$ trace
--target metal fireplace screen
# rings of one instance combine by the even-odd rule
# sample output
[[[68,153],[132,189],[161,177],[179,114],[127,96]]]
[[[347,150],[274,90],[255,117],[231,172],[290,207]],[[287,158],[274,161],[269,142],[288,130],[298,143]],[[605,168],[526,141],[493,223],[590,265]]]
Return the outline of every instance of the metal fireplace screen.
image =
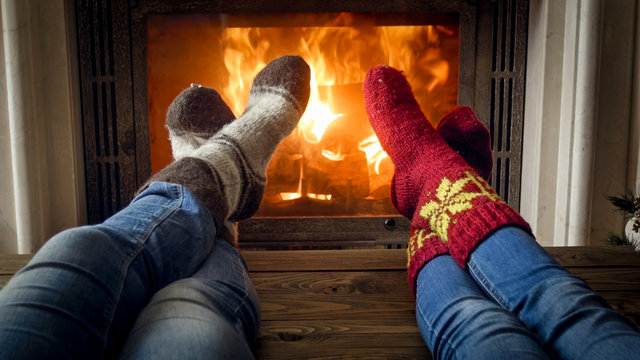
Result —
[[[238,1],[230,4],[214,1],[125,0],[77,1],[89,220],[97,223],[127,204],[138,186],[151,174],[171,161],[168,136],[163,126],[166,107],[179,92],[194,82],[217,89],[236,114],[241,115],[253,75],[268,61],[287,52],[301,54],[313,68],[312,97],[298,129],[279,147],[268,169],[268,186],[257,218],[240,223],[240,236],[244,246],[370,246],[406,243],[409,223],[396,215],[388,200],[392,164],[380,148],[367,122],[362,102],[361,82],[367,69],[383,62],[404,70],[428,119],[435,123],[456,104],[470,105],[491,131],[495,161],[491,183],[510,205],[518,207],[519,195],[527,15],[527,1],[446,1],[370,2],[362,0],[337,2],[273,1]]]

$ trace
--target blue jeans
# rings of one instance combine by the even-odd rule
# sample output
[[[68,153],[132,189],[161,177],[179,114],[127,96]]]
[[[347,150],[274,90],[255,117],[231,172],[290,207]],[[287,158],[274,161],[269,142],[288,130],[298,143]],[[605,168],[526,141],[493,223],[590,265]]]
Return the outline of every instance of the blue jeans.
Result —
[[[417,321],[424,339],[436,358],[473,359],[542,359],[546,358],[579,359],[636,359],[640,353],[640,334],[626,318],[609,308],[605,301],[588,287],[586,283],[563,268],[527,233],[516,227],[505,227],[492,234],[475,249],[468,262],[468,272],[460,268],[450,256],[440,256],[427,263],[418,275],[417,286]]]
[[[0,293],[0,359],[68,358],[91,359],[121,357],[134,359],[163,358],[173,359],[224,358],[235,359],[252,358],[251,346],[257,335],[259,316],[258,298],[241,255],[232,245],[216,236],[216,229],[211,213],[185,188],[175,184],[156,182],[143,191],[129,206],[101,224],[68,230],[50,239],[23,270],[17,273]]]

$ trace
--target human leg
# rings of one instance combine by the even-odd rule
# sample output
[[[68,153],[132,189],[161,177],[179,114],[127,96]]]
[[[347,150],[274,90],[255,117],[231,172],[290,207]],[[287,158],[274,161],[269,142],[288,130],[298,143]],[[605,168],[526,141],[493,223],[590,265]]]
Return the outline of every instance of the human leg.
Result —
[[[163,181],[183,184],[188,183],[191,191],[210,209],[218,227],[219,233],[230,242],[237,244],[234,222],[251,217],[257,210],[263,195],[266,179],[266,167],[277,145],[293,131],[305,110],[310,95],[310,69],[303,59],[297,56],[284,56],[274,60],[257,74],[253,82],[245,112],[237,119],[229,123],[193,151],[165,168],[153,176],[149,181]],[[221,195],[225,200],[226,208],[221,209],[218,199]],[[218,190],[222,193],[218,194],[211,190]]]
[[[140,315],[131,331],[121,357],[123,359],[197,359],[201,358],[230,359],[252,359],[251,347],[257,336],[259,321],[259,304],[257,295],[249,277],[245,263],[238,251],[225,241],[218,238],[210,255],[194,274],[188,278],[173,283],[158,292]]]
[[[392,202],[400,213],[411,220],[412,226],[408,251],[410,284],[414,286],[414,279],[421,267],[433,257],[449,252],[459,264],[464,264],[469,252],[478,240],[498,227],[513,223],[528,229],[528,225],[515,211],[502,201],[481,176],[455,151],[446,142],[423,115],[408,83],[402,73],[388,66],[380,66],[369,71],[364,84],[365,105],[373,128],[381,144],[394,163],[395,171],[391,189]],[[465,108],[469,116],[474,116],[469,108]]]
[[[0,294],[0,358],[24,359],[41,358],[101,358],[106,348],[118,348],[136,317],[154,292],[174,281],[193,273],[209,251],[216,232],[210,213],[185,187],[166,183],[154,183],[142,193],[127,207],[102,224],[68,230],[50,239],[23,270],[17,273]]]
[[[410,243],[410,276],[414,276],[431,256],[435,239],[440,239],[459,265],[466,269],[470,256],[477,257],[468,266],[477,280],[498,301],[516,314],[547,347],[551,354],[570,357],[591,355],[610,357],[622,348],[626,351],[637,346],[636,336],[623,318],[608,310],[602,301],[581,282],[550,261],[531,236],[529,227],[515,211],[504,204],[490,186],[472,171],[427,125],[403,76],[389,68],[381,67],[374,70],[365,82],[365,99],[372,124],[385,148],[396,164],[396,173],[393,186],[396,200],[394,204],[407,214],[413,214],[412,226],[420,230]],[[520,245],[515,247],[508,239],[489,241],[504,227],[528,236],[519,237]],[[601,322],[611,332],[601,336],[597,335],[585,342],[584,333],[596,327],[600,331]],[[526,265],[522,266],[509,265],[509,260]],[[510,305],[500,297],[509,295]],[[536,274],[542,270],[546,270],[544,278]],[[500,250],[502,256],[492,256]],[[477,263],[483,253],[484,260]],[[422,149],[409,152],[405,149]]]
[[[392,201],[397,210],[412,221],[408,254],[409,283],[416,292],[417,317],[423,338],[437,358],[546,358],[544,352],[533,336],[515,316],[501,308],[486,296],[467,273],[457,265],[453,257],[446,255],[449,251],[447,234],[437,231],[451,226],[450,217],[465,210],[471,200],[476,202],[472,205],[501,210],[502,204],[495,205],[492,194],[485,190],[484,180],[460,155],[468,156],[485,178],[489,176],[491,165],[491,154],[486,131],[468,108],[459,108],[445,117],[436,131],[423,116],[403,75],[390,67],[377,67],[368,72],[364,85],[365,102],[371,123],[383,147],[394,162],[395,172],[392,184]],[[420,206],[435,199],[435,203],[448,203],[433,222]],[[457,135],[481,138],[479,142],[470,147],[463,139],[456,139]],[[503,217],[502,222],[517,221],[516,217]],[[449,171],[452,165],[455,171]]]
[[[214,214],[217,223],[226,224],[249,217],[257,210],[264,188],[266,166],[278,143],[292,131],[304,111],[309,95],[309,68],[301,58],[288,56],[276,59],[257,75],[253,83],[245,113],[175,163],[152,178],[180,182],[187,174],[182,169],[184,162],[189,168],[200,167],[212,170],[203,177],[207,182],[219,183],[229,208],[222,214]],[[224,256],[222,250],[215,250],[202,268],[190,278],[173,284],[162,290],[142,314],[132,334],[125,352],[126,357],[145,357],[157,350],[156,345],[160,343],[170,343],[171,350],[163,349],[162,356],[170,357],[188,354],[192,357],[217,355],[232,358],[251,356],[250,345],[257,330],[257,297],[240,256],[234,249],[230,255]],[[212,202],[207,200],[210,186],[190,177],[189,181],[197,194],[211,207]],[[219,263],[226,264],[235,271],[227,273]]]
[[[456,264],[452,257],[444,255],[430,261],[420,270],[417,280],[416,313],[418,324],[426,344],[432,351],[435,358],[510,359],[542,359],[548,357],[533,335],[513,314],[501,307],[487,297],[468,274]],[[456,108],[440,120],[436,130],[448,144],[454,150],[485,179],[490,176],[492,165],[492,155],[490,145],[490,135],[484,126],[464,108]]]
[[[516,315],[536,336],[540,342],[552,357],[571,359],[630,359],[640,354],[640,334],[628,320],[614,310],[581,279],[572,275],[560,265],[527,233],[518,228],[506,227],[498,230],[483,241],[473,250],[468,262],[469,271],[478,284],[499,304]]]
[[[514,315],[489,299],[466,272],[458,266],[451,256],[444,255],[435,258],[426,264],[419,273],[417,280],[416,305],[416,316],[421,333],[434,358],[441,359],[543,359],[548,357],[534,337]]]
[[[266,166],[277,145],[294,129],[304,111],[308,100],[310,71],[308,66],[300,57],[286,56],[274,60],[257,75],[253,82],[246,111],[236,120],[227,124],[203,143],[181,157],[176,151],[179,147],[174,147],[174,156],[178,160],[152,177],[150,181],[160,180],[187,184],[212,212],[216,224],[221,224],[224,230],[222,235],[230,244],[237,245],[232,223],[252,216],[258,208],[264,190]],[[245,326],[244,332],[237,326],[239,319],[252,324],[257,328],[257,300],[245,268],[242,273],[235,272],[243,282],[242,299],[237,299],[233,282],[213,281],[226,275],[220,266],[209,265],[203,268],[195,275],[183,281],[171,285],[158,295],[160,300],[153,302],[140,321],[140,327],[144,328],[130,344],[131,354],[146,354],[154,345],[171,336],[166,327],[148,326],[157,322],[163,311],[176,306],[176,315],[163,321],[183,332],[183,341],[175,341],[170,344],[176,353],[191,353],[190,357],[204,357],[212,355],[237,357],[244,353],[250,355],[248,341],[243,337],[251,326]],[[201,325],[201,336],[184,335],[185,330],[194,328],[184,324],[186,318],[197,313],[204,318],[190,325]],[[190,295],[171,302],[167,300],[180,291]],[[222,212],[217,205],[219,198],[224,198],[227,207]],[[238,269],[239,253],[234,252],[235,262],[227,262]],[[195,306],[194,299],[206,302],[208,306]],[[167,124],[171,131],[171,112],[170,108]],[[238,312],[246,307],[254,310],[244,310],[253,317]],[[208,259],[208,263],[219,258],[217,253]],[[208,335],[214,335],[216,339],[208,339]],[[221,194],[214,193],[214,189],[219,189]],[[177,141],[172,136],[172,146]],[[246,297],[252,291],[254,297]]]
[[[0,333],[1,355],[11,355],[10,350],[28,358],[54,354],[62,358],[100,358],[106,349],[106,358],[117,354],[135,318],[154,292],[174,281],[192,274],[207,254],[217,232],[233,244],[229,223],[252,215],[259,204],[263,188],[266,165],[276,145],[295,127],[306,105],[309,92],[309,68],[299,57],[283,57],[270,64],[255,78],[246,113],[232,126],[226,126],[189,156],[182,157],[158,173],[145,185],[142,193],[124,210],[100,225],[72,230],[52,240],[0,295],[0,307],[6,320]],[[186,213],[179,211],[185,203],[193,203]],[[55,332],[39,331],[43,326],[54,327]],[[188,219],[172,220],[175,213]],[[182,258],[194,263],[180,263]],[[30,346],[37,341],[42,347]]]

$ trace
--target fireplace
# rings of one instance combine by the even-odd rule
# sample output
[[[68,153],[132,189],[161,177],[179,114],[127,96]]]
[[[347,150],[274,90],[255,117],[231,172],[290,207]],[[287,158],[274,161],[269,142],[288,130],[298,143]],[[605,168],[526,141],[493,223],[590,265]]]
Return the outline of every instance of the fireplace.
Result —
[[[167,130],[164,125],[166,111],[172,99],[192,81],[217,89],[237,116],[241,115],[247,102],[251,82],[256,73],[273,58],[287,54],[299,54],[308,62],[312,71],[310,100],[297,128],[277,149],[267,171],[268,182],[258,217],[322,216],[364,216],[393,215],[394,211],[389,199],[389,185],[393,172],[393,164],[381,147],[367,120],[362,93],[362,83],[368,68],[384,63],[402,69],[416,90],[417,99],[433,124],[456,106],[458,96],[458,60],[459,38],[457,19],[447,15],[435,19],[421,15],[330,13],[303,14],[283,14],[151,15],[147,21],[147,73],[151,167],[153,174],[168,165],[172,160]]]
[[[263,204],[256,217],[240,224],[240,242],[247,247],[352,247],[393,246],[406,243],[409,223],[395,214],[387,196],[393,166],[377,148],[363,110],[360,87],[365,71],[372,66],[386,62],[405,71],[428,118],[434,124],[455,105],[471,105],[491,132],[495,159],[491,184],[510,205],[519,207],[528,1],[353,1],[320,3],[303,1],[239,1],[227,3],[216,1],[125,0],[77,1],[88,212],[89,222],[99,222],[127,204],[140,184],[170,161],[170,150],[163,125],[164,113],[171,99],[192,82],[216,88],[238,116],[242,111],[249,90],[240,88],[252,79],[253,71],[276,56],[286,53],[300,53],[313,68],[312,99],[299,127],[276,152],[268,170],[268,183]],[[230,75],[246,75],[234,82]]]

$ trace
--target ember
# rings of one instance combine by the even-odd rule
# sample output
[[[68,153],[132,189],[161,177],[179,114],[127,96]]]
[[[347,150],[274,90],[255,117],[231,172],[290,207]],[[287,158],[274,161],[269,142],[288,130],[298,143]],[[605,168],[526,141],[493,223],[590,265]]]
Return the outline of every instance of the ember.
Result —
[[[163,126],[165,111],[174,96],[193,82],[217,89],[237,116],[244,111],[253,77],[270,60],[283,54],[300,54],[312,68],[311,99],[296,131],[279,146],[267,170],[268,183],[259,216],[362,215],[382,215],[394,213],[389,200],[389,185],[393,172],[393,165],[382,149],[368,122],[363,103],[361,87],[367,69],[379,64],[388,64],[404,71],[425,114],[433,124],[457,104],[458,62],[458,26],[420,24],[388,25],[387,16],[340,14],[259,15],[207,16],[151,16],[148,22],[148,80],[152,168],[154,173],[171,161],[168,137]]]

